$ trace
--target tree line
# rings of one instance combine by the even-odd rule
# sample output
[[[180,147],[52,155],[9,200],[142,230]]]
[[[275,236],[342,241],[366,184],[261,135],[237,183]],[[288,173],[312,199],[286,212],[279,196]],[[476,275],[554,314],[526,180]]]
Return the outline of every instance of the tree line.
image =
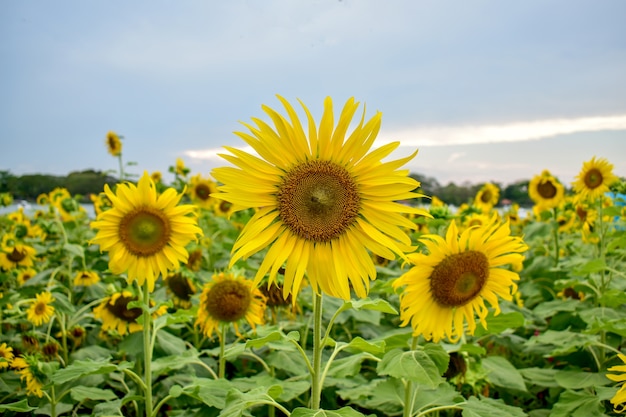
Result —
[[[105,172],[90,170],[72,172],[66,176],[58,176],[42,174],[30,174],[18,176],[12,174],[8,171],[0,171],[0,193],[11,193],[16,200],[36,201],[37,196],[43,193],[48,193],[57,187],[64,187],[74,196],[78,196],[84,202],[89,202],[89,194],[96,194],[102,192],[105,184],[113,185],[118,182],[116,178]],[[434,178],[414,172],[411,176],[422,183],[419,192],[429,196],[436,196],[447,204],[457,206],[466,203],[471,202],[482,184],[474,184],[467,182],[460,184],[452,182],[443,185]],[[533,204],[528,195],[528,188],[529,180],[523,180],[505,186],[496,182],[501,191],[500,200],[508,200],[521,206],[529,206]]]

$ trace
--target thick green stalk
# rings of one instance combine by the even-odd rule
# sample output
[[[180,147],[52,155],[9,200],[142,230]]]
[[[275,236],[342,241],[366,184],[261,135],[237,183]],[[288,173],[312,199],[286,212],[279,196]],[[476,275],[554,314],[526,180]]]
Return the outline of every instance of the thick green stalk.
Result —
[[[321,329],[322,321],[322,295],[315,292],[313,302],[313,314],[314,318],[313,329],[313,360],[311,376],[312,380],[311,387],[310,409],[316,410],[320,408],[321,400],[321,393],[322,389],[321,382],[321,372],[322,350],[323,349]]]
[[[225,378],[226,359],[225,358],[225,350],[227,323],[221,323],[220,326],[220,338],[219,336],[220,348],[219,360],[218,377],[221,379]]]
[[[150,311],[150,298],[149,283],[147,279],[144,281],[143,296],[143,302],[144,306],[143,311],[143,333],[144,355],[144,370],[145,388],[144,392],[145,404],[145,413],[146,417],[152,417],[152,381],[151,368],[152,356],[151,331],[152,321]]]
[[[413,390],[412,381],[408,380],[405,384],[404,407],[403,413],[403,417],[409,417],[412,415],[413,403]],[[411,350],[415,350],[417,347],[417,342],[418,338],[414,336],[412,339]]]

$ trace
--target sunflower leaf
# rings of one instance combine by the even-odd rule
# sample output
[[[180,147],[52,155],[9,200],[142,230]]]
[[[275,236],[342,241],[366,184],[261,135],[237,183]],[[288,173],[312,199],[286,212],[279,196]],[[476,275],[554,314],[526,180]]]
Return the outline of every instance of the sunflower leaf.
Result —
[[[377,364],[377,371],[380,376],[387,375],[398,378],[404,378],[419,384],[434,388],[440,384],[443,380],[442,375],[443,371],[440,371],[440,360],[433,360],[423,347],[419,346],[416,350],[408,351],[403,351],[400,349],[395,349],[388,352],[384,355],[382,361]]]
[[[117,396],[112,390],[108,389],[103,389],[95,387],[88,387],[79,385],[74,387],[70,390],[72,399],[78,402],[82,402],[86,400],[103,401],[110,401],[117,398]]]
[[[338,410],[321,410],[323,409],[314,410],[306,408],[298,407],[291,412],[291,417],[365,417],[365,415],[360,413],[353,409],[349,407],[344,407]]]
[[[54,383],[59,384],[65,383],[87,375],[100,374],[108,374],[115,371],[120,371],[131,368],[133,364],[125,362],[118,364],[109,363],[109,359],[96,361],[88,360],[84,361],[78,360],[64,368],[58,370],[52,374],[51,379]]]
[[[568,390],[560,394],[558,402],[554,405],[550,414],[551,417],[601,417],[606,415],[603,413],[604,408],[598,396],[594,393],[583,391],[575,391]]]
[[[17,402],[6,404],[0,404],[0,411],[6,411],[27,412],[38,409],[36,408],[38,407],[32,407],[28,405],[28,399],[24,399]]]
[[[483,367],[489,372],[488,377],[491,382],[496,386],[508,389],[527,392],[527,389],[522,376],[518,370],[505,358],[500,356],[490,356],[483,359],[482,362]]]
[[[463,410],[462,417],[499,417],[503,416],[518,417],[528,416],[522,409],[505,404],[503,400],[496,400],[481,396],[480,399],[471,396],[468,401],[459,405]]]
[[[344,304],[350,306],[346,308],[352,308],[356,310],[372,310],[379,311],[385,313],[397,315],[398,313],[396,309],[389,303],[385,300],[381,299],[377,299],[373,300],[369,298],[363,298],[365,299],[353,300],[349,301]]]

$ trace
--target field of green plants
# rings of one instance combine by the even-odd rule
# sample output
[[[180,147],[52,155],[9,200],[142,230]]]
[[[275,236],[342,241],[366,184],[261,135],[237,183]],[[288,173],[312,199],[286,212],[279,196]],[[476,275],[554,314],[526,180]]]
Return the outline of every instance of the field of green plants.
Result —
[[[498,186],[487,184],[464,206],[451,208],[435,196],[420,197],[418,185],[400,167],[406,160],[380,162],[394,146],[371,147],[380,121],[376,116],[347,135],[347,123],[356,108],[349,101],[335,127],[332,118],[323,117],[318,129],[302,130],[291,107],[285,103],[288,119],[269,109],[274,128],[260,122],[240,137],[257,150],[257,157],[229,147],[224,167],[207,174],[190,172],[181,159],[170,168],[175,181],[164,185],[160,173],[129,175],[122,159],[122,138],[110,131],[105,144],[119,163],[119,184],[93,196],[95,219],[62,187],[41,195],[37,202],[45,209],[32,212],[17,210],[0,216],[0,413],[4,416],[332,416],[595,417],[616,415],[626,407],[626,234],[624,180],[615,177],[610,161],[589,157],[574,184],[563,184],[547,170],[530,180],[529,193],[535,204],[524,217],[516,205],[500,206]],[[7,206],[12,196],[2,195],[0,199]]]

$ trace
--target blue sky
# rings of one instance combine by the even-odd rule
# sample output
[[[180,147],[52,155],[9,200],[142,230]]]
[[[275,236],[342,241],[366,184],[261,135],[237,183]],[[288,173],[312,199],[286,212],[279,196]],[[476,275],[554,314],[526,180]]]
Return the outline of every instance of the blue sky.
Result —
[[[130,172],[165,170],[181,156],[194,173],[206,174],[224,162],[215,156],[223,145],[242,147],[246,144],[232,133],[253,117],[265,118],[261,104],[279,107],[276,93],[293,102],[299,97],[319,119],[324,96],[332,96],[338,110],[351,95],[367,106],[367,115],[384,112],[379,144],[400,139],[402,145],[394,155],[400,157],[419,147],[419,155],[407,166],[413,171],[436,177],[441,183],[496,181],[507,183],[530,177],[548,168],[563,181],[569,183],[591,156],[608,157],[619,176],[626,176],[626,7],[623,0],[591,1],[370,1],[366,0],[170,1],[0,1],[0,119],[2,147],[0,169],[19,174],[39,172],[62,175],[82,169],[115,170],[118,162],[105,152],[104,137],[110,129],[124,136],[124,160],[137,162]]]

